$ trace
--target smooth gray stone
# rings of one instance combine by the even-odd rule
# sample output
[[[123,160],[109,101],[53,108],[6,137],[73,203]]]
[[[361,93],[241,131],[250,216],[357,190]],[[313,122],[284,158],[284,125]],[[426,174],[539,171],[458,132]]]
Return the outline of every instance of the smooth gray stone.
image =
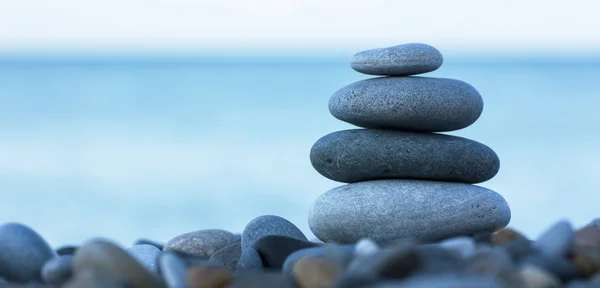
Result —
[[[351,60],[351,67],[356,71],[365,74],[372,75],[395,76],[403,76],[420,74],[435,71],[443,64],[443,56],[437,49],[429,45],[420,43],[409,43],[390,47],[380,48],[363,51],[354,55]]]
[[[454,131],[470,126],[480,117],[484,106],[482,97],[474,87],[460,80],[441,78],[415,77],[381,77],[355,82],[340,89],[332,95],[329,101],[329,109],[331,114],[338,119],[360,127],[393,129],[432,132]]]
[[[143,239],[143,238],[141,239],[137,239],[139,240],[135,241],[134,245],[140,245],[144,244],[156,246],[155,247],[162,251],[164,247],[164,244],[159,243],[155,241],[147,239]]]
[[[264,215],[254,219],[246,225],[242,234],[241,244],[243,249],[250,247],[258,240],[263,237],[273,235],[286,236],[305,241],[308,241],[304,234],[291,222],[281,217],[272,215]]]
[[[44,283],[48,284],[57,285],[61,285],[68,281],[71,277],[73,273],[73,255],[65,255],[53,258],[45,263],[41,271],[41,275]]]
[[[424,276],[412,277],[409,279],[402,281],[393,281],[385,282],[371,286],[373,288],[452,288],[505,288],[505,287],[493,279],[484,277],[476,276],[450,275],[442,275],[438,276]]]
[[[56,256],[55,252],[41,236],[29,227],[18,223],[8,223],[0,226],[0,276],[10,282],[14,282],[18,283],[36,281],[41,283],[41,270],[43,265],[49,260]]]
[[[212,260],[218,260],[224,263],[224,265],[229,271],[234,272],[242,253],[241,242],[235,242],[219,250],[213,254],[210,258]]]
[[[163,251],[175,251],[199,257],[210,257],[213,253],[226,246],[238,238],[231,232],[219,229],[206,229],[204,230],[195,231],[179,235],[167,242],[164,246]]]
[[[506,226],[511,218],[510,208],[502,196],[491,190],[473,185],[459,183],[416,180],[376,180],[345,185],[329,190],[318,198],[309,212],[309,226],[314,235],[325,242],[354,243],[362,238],[370,238],[383,245],[401,239],[411,238],[418,241],[429,242],[452,237],[472,234],[482,231],[496,231]]]
[[[319,139],[313,146],[310,153],[310,159],[313,167],[322,175],[332,180],[347,183],[384,179],[415,179],[470,183],[478,183],[486,181],[494,177],[499,170],[500,164],[498,156],[492,149],[485,145],[469,139],[449,135],[375,129],[350,129],[331,133]]]
[[[455,254],[463,259],[467,259],[471,258],[474,254],[476,250],[476,243],[472,238],[464,236],[459,236],[461,237],[456,237],[445,240],[439,243],[439,246]]]
[[[242,250],[242,253],[238,262],[236,266],[236,272],[240,272],[244,273],[250,271],[258,271],[256,272],[264,271],[264,265],[261,258],[259,253],[255,249],[251,247],[246,247],[248,248]]]
[[[572,226],[568,221],[563,220],[554,224],[539,236],[536,240],[534,246],[538,248],[543,253],[554,256],[566,256],[570,249],[573,243],[575,232]]]
[[[186,288],[185,282],[187,265],[183,259],[179,257],[176,253],[170,252],[162,252],[158,259],[158,265],[163,279],[167,287],[168,288]]]
[[[149,244],[139,244],[131,247],[126,250],[131,255],[145,268],[152,273],[157,274],[158,270],[156,265],[157,259],[161,252],[156,246]]]
[[[307,257],[317,257],[330,258],[331,252],[333,251],[327,250],[331,244],[326,244],[322,246],[304,249],[299,250],[291,254],[287,257],[285,261],[282,269],[282,273],[292,273],[294,267],[297,262],[301,259]],[[355,249],[355,245],[334,245],[339,248],[338,251],[341,257],[341,258],[347,258],[340,261],[346,262],[352,259]]]

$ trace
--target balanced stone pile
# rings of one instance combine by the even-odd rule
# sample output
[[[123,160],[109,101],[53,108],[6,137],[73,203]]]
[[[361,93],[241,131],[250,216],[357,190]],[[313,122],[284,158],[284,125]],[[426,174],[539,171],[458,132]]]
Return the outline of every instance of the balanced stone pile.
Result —
[[[319,197],[310,211],[309,226],[313,233],[323,242],[354,243],[363,237],[384,244],[410,238],[418,241],[429,242],[456,236],[467,236],[482,232],[494,232],[506,226],[510,219],[510,209],[503,197],[493,191],[472,184],[484,182],[494,177],[499,169],[499,159],[495,152],[484,144],[464,138],[436,133],[458,130],[472,125],[483,112],[483,100],[477,90],[467,83],[452,79],[410,76],[436,70],[442,65],[443,57],[437,49],[425,44],[408,44],[371,50],[357,53],[351,61],[352,68],[361,73],[384,76],[356,82],[340,89],[330,98],[329,109],[332,115],[341,120],[366,129],[356,129],[334,132],[319,139],[312,148],[310,156],[313,167],[322,175],[333,180],[350,184],[330,190]]]

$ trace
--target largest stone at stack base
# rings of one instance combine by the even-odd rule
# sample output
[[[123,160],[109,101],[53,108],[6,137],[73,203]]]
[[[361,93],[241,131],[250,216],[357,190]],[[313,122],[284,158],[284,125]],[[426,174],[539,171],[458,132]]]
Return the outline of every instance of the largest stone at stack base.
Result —
[[[425,242],[429,242],[456,236],[469,235],[481,232],[494,232],[508,225],[511,217],[510,209],[504,198],[496,192],[479,186],[459,183],[421,180],[375,180],[344,185],[328,191],[320,196],[313,205],[309,214],[309,226],[316,237],[325,242],[353,243],[362,238],[370,238],[381,244],[387,244],[407,238]]]

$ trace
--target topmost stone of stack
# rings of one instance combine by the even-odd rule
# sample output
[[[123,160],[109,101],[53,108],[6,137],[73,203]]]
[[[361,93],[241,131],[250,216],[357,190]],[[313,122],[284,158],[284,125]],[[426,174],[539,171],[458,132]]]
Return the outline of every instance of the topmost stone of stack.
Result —
[[[411,43],[384,48],[373,49],[360,52],[353,56],[351,62],[351,67],[358,72],[371,75],[392,76],[406,76],[420,74],[435,71],[443,64],[443,56],[437,49],[427,44],[415,43]]]

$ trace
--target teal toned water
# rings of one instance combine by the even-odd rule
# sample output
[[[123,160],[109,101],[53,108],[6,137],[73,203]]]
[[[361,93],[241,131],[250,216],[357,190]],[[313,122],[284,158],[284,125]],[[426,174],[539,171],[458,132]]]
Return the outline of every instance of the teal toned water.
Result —
[[[223,228],[238,232],[254,217],[264,214],[276,214],[291,220],[308,234],[307,212],[314,199],[323,192],[340,184],[326,179],[312,169],[308,156],[312,143],[327,133],[352,127],[333,118],[327,108],[329,96],[339,88],[354,81],[369,77],[352,71],[344,58],[323,58],[314,60],[275,58],[265,62],[259,59],[217,60],[190,59],[177,61],[70,59],[47,61],[4,59],[0,63],[0,222],[17,221],[33,226],[54,245],[76,243],[93,236],[110,237],[126,245],[141,236],[164,241],[178,234],[204,228]],[[491,146],[501,158],[501,169],[496,178],[481,185],[495,190],[505,196],[514,211],[511,225],[533,237],[555,220],[567,218],[579,225],[599,216],[600,190],[600,127],[600,60],[559,61],[475,58],[457,60],[447,59],[443,67],[430,76],[456,78],[472,84],[485,97],[484,113],[475,125],[453,134],[471,138]]]

